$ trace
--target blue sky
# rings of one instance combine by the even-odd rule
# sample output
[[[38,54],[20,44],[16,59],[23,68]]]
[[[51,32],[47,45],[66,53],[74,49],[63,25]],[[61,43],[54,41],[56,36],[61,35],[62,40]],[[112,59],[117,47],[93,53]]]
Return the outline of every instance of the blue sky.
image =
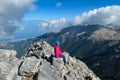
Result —
[[[68,19],[72,19],[73,18],[77,15],[79,15],[90,10],[96,9],[102,7],[114,5],[120,5],[120,0],[39,0],[35,2],[36,8],[32,11],[28,13],[25,14],[25,20],[34,20],[38,19],[43,20],[56,19],[60,19],[58,18],[64,17]],[[59,7],[56,6],[57,3],[61,3],[61,6]]]
[[[0,1],[0,42],[2,41],[6,41],[20,39],[24,39],[38,36],[50,31],[57,30],[59,30],[65,27],[73,26],[77,25],[92,24],[99,24],[104,25],[112,23],[120,24],[120,0],[2,0],[4,1]]]

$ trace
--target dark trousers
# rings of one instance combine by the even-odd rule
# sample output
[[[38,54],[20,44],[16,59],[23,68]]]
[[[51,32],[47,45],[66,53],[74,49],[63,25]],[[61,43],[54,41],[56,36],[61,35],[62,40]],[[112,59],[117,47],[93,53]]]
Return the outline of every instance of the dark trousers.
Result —
[[[58,57],[63,58],[64,64],[66,64],[66,59],[64,55],[60,54],[60,56]]]

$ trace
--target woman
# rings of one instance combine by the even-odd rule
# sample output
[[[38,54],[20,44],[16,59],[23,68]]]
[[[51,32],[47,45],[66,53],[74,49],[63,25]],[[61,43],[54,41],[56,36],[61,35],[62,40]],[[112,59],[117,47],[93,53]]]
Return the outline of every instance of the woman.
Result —
[[[61,53],[60,46],[59,48],[60,42],[61,41],[56,41],[56,46],[55,44],[54,49],[55,57],[57,58],[61,57],[59,58],[63,58],[64,64],[66,64],[66,59],[64,55],[62,54]]]

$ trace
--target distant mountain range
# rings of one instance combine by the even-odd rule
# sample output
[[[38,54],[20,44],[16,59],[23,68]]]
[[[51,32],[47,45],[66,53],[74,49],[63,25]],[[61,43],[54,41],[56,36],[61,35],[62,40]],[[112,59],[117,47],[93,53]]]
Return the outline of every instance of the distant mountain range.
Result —
[[[50,32],[38,37],[20,41],[10,42],[6,44],[1,44],[0,48],[10,49],[14,49],[18,52],[17,57],[20,57],[25,54],[29,47],[33,44],[39,41],[44,40],[51,44],[53,46],[55,45],[55,41],[58,40],[62,41],[61,42],[61,47],[62,51],[66,51],[70,53],[70,55],[80,59],[84,61],[101,79],[102,77],[102,80],[120,80],[120,70],[119,66],[120,60],[120,26],[118,25],[110,24],[105,26],[101,25],[82,25],[65,28],[61,30]]]

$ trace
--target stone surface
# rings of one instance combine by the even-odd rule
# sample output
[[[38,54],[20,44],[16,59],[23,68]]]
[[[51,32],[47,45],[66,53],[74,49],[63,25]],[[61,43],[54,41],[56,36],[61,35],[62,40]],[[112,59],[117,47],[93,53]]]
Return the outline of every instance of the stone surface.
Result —
[[[54,56],[53,61],[53,66],[54,66],[56,70],[60,71],[63,67],[64,66],[64,62],[63,62],[62,58],[55,58]]]
[[[45,61],[46,62],[41,63],[43,64],[41,66],[40,64],[39,71],[38,75],[37,80],[59,80],[59,78],[57,74],[58,74],[54,67],[52,67],[50,63]]]
[[[30,77],[26,76],[22,76],[21,80],[33,80],[33,76]]]
[[[65,55],[67,62],[67,63],[64,67],[64,63],[62,59],[63,58],[55,58],[54,56],[53,47],[52,47],[44,41],[40,42],[39,42],[35,44],[31,47],[31,49],[33,48],[37,49],[31,52],[32,53],[34,54],[28,57],[33,57],[33,56],[37,58],[39,58],[43,60],[41,64],[39,66],[39,70],[38,72],[35,80],[100,80],[85,64],[81,61],[75,58],[69,56],[69,53],[65,52],[61,53],[64,55]],[[39,45],[39,46],[36,45],[40,44]],[[28,54],[29,56],[29,53]]]
[[[38,70],[38,67],[40,63],[40,59],[32,58],[29,57],[25,58],[25,59],[21,64],[21,65],[19,69],[19,75],[25,75],[23,76],[27,75],[25,76],[31,76],[35,75]]]
[[[38,42],[34,44],[34,45],[30,47],[26,55],[27,57],[34,56],[37,58],[49,58],[53,53],[54,55],[54,52],[53,47],[52,47],[48,44],[46,43],[48,42],[42,41],[40,42]],[[34,48],[34,49],[33,50],[33,48]]]
[[[26,55],[21,59],[18,60],[15,56],[16,55],[15,51],[8,50],[4,51],[5,50],[0,50],[0,80],[100,80],[83,62],[77,59],[70,56],[69,55],[67,52],[64,52],[61,54],[65,55],[65,56],[67,60],[67,64],[65,65],[63,65],[64,63],[62,59],[60,58],[55,58],[54,56],[53,47],[52,47],[44,41],[36,43],[30,48],[30,49]],[[52,58],[53,64],[51,64],[51,60]],[[19,77],[18,74],[18,69],[19,71]],[[51,59],[50,57],[51,55]]]
[[[17,58],[15,57],[16,55],[16,51],[12,50],[6,50],[0,49],[0,80],[21,80],[21,78],[22,77],[18,76],[18,70],[19,62]]]
[[[53,48],[45,42],[40,42],[41,47],[37,47],[41,49],[42,50],[36,50],[36,53],[40,55],[41,57],[39,58],[43,59],[43,61],[39,68],[38,77],[35,79],[40,80],[59,80],[57,79],[62,80],[91,80],[89,79],[96,80],[100,80],[85,64],[81,61],[75,58],[70,57],[68,53],[66,52],[61,53],[64,55],[65,55],[66,59],[68,63],[64,66],[63,64],[64,64],[62,59],[60,58],[55,58],[54,56],[54,52],[50,50],[53,50]],[[48,59],[52,59],[53,63],[54,64],[51,64],[50,60]],[[40,52],[44,52],[40,54],[39,54]],[[53,58],[48,58],[51,56]]]

